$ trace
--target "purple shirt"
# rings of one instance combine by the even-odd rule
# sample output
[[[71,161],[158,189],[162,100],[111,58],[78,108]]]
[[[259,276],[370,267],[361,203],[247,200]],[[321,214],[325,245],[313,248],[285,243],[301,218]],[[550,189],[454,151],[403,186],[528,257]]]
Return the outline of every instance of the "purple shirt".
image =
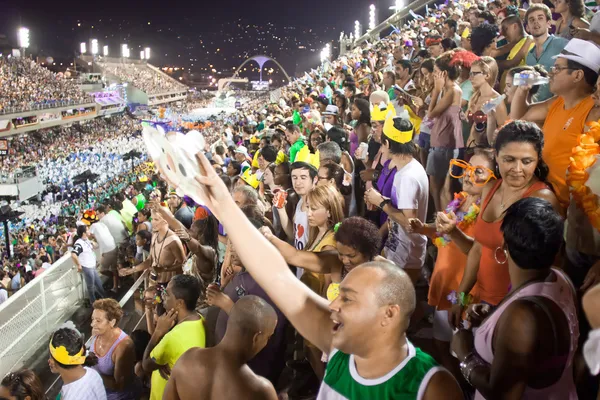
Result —
[[[387,160],[384,164],[377,182],[377,187],[382,196],[387,198],[391,198],[392,191],[394,179],[396,172],[396,167],[390,170],[389,167],[391,160]],[[382,211],[380,215],[380,227],[387,222],[388,215]],[[391,202],[394,202],[393,198]]]

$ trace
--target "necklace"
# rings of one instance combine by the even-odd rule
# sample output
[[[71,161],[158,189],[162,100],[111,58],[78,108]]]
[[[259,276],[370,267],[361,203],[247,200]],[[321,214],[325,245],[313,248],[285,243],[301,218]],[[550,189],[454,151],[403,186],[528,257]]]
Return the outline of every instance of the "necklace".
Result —
[[[506,190],[504,186],[502,190],[501,203],[500,205],[503,211],[507,206],[513,205],[514,201],[513,203],[509,203],[510,200],[514,200],[516,198],[514,197],[522,196],[522,195],[521,191],[519,191],[515,194],[514,194],[507,199],[506,200],[504,199]],[[533,183],[533,181],[532,180],[524,189],[522,189],[524,193]]]

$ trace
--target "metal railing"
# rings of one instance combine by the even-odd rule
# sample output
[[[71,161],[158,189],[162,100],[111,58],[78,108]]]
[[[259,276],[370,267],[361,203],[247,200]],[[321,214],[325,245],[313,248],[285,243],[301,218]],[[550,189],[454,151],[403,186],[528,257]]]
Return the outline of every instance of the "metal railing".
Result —
[[[140,286],[144,283],[146,279],[149,275],[149,270],[146,270],[136,281],[132,287],[127,291],[119,303],[122,308],[124,307],[126,303],[130,300],[137,291]],[[60,376],[57,377],[48,388],[45,393],[47,395],[60,380]],[[132,330],[136,330],[141,323],[146,317],[146,313],[143,313]],[[90,348],[92,336],[90,337],[85,344],[86,348]]]
[[[78,273],[69,253],[63,256],[44,272],[18,291],[0,306],[0,378],[24,365],[24,363],[38,351],[41,345],[47,342],[50,333],[79,307],[85,297],[85,292],[82,275]]]
[[[94,99],[92,97],[81,100],[63,100],[51,101],[48,103],[37,104],[27,107],[14,107],[10,106],[1,108],[0,111],[0,115],[4,115],[34,111],[46,110],[63,107],[90,104],[94,104]]]

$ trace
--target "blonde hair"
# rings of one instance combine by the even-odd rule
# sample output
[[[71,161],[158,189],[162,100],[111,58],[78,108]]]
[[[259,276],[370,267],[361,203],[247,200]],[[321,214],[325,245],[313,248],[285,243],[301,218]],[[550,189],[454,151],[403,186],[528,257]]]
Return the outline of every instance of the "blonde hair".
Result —
[[[477,66],[481,68],[484,73],[488,76],[487,81],[489,85],[493,88],[495,85],[499,72],[498,66],[496,60],[492,57],[487,56],[483,56],[478,60],[477,60],[472,63],[472,67]]]
[[[329,213],[328,227],[332,228],[336,224],[340,222],[344,219],[344,213],[343,206],[344,202],[342,196],[336,188],[331,185],[322,185],[320,186],[316,186],[307,194],[306,199],[309,205],[319,205],[326,209]],[[309,238],[305,249],[312,247],[318,235],[318,227],[309,227]]]

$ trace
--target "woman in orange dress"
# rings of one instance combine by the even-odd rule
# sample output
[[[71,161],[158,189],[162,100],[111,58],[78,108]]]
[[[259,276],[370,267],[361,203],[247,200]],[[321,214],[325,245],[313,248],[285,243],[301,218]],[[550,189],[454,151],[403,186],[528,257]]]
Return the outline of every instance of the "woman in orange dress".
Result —
[[[436,307],[433,324],[433,340],[436,351],[436,359],[459,379],[463,379],[457,361],[450,353],[450,344],[453,332],[448,321],[448,311],[452,305],[451,300],[458,289],[463,276],[467,260],[467,254],[471,245],[470,241],[464,239],[473,235],[475,221],[479,213],[482,190],[488,182],[495,180],[495,163],[492,149],[476,148],[475,153],[471,158],[469,163],[459,160],[452,160],[450,170],[452,174],[462,180],[462,192],[455,194],[455,198],[447,207],[445,213],[449,218],[455,222],[456,230],[449,234],[442,234],[437,231],[436,224],[424,224],[417,219],[411,220],[411,225],[417,233],[428,235],[438,248],[438,254],[429,285],[428,304]],[[478,298],[478,289],[476,284],[470,292],[474,298]],[[462,171],[458,174],[452,166],[461,167]]]
[[[560,206],[556,197],[546,182],[548,168],[541,156],[544,142],[542,131],[533,122],[515,121],[504,126],[499,132],[494,146],[499,172],[502,179],[489,182],[483,190],[481,210],[474,226],[473,244],[468,255],[465,271],[458,290],[459,297],[469,292],[478,284],[480,302],[496,307],[509,291],[510,280],[507,265],[507,260],[502,251],[503,237],[500,228],[505,212],[509,206],[522,198],[529,197],[543,198],[551,203],[556,210],[560,212]],[[452,306],[449,317],[451,325],[456,328],[460,326],[465,305],[462,301]]]

